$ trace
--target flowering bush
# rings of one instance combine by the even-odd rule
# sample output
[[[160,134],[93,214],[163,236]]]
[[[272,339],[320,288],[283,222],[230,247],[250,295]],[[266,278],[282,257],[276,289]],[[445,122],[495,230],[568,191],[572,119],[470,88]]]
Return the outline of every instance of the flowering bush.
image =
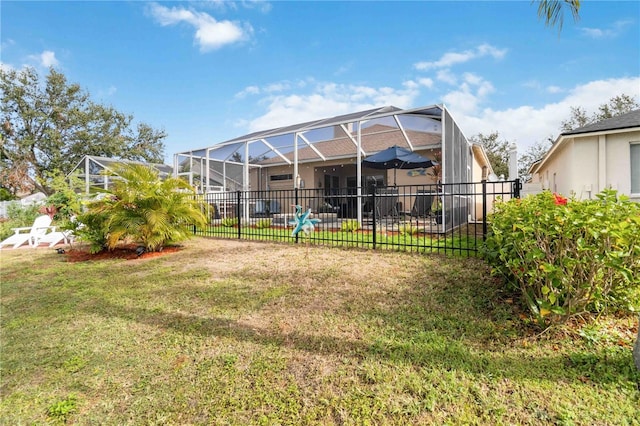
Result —
[[[556,193],[554,193],[553,196],[554,196],[554,200],[556,205],[566,205],[568,201],[568,199]]]
[[[501,274],[521,293],[523,301],[541,324],[565,321],[568,317],[588,311],[600,312],[608,308],[633,310],[639,308],[637,296],[640,288],[640,204],[634,203],[612,190],[604,190],[595,200],[575,201],[547,192],[525,198],[496,203],[494,211],[489,218],[491,224],[484,251],[485,256],[496,274]]]

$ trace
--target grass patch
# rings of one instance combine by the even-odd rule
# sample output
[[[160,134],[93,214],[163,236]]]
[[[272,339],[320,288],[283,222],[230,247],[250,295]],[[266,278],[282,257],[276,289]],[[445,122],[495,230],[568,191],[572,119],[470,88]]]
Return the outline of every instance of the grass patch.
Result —
[[[360,251],[195,238],[182,251],[158,258],[68,263],[52,250],[2,250],[0,285],[2,342],[0,424],[74,423],[79,424],[543,424],[639,424],[639,378],[631,357],[635,318],[607,316],[590,326],[571,324],[539,337],[523,323],[517,310],[480,260],[402,254],[389,251]]]
[[[375,241],[373,231],[353,229],[359,226],[356,221],[345,221],[342,228],[338,230],[332,230],[316,229],[309,237],[300,232],[297,239],[298,243],[337,247],[374,248],[386,250],[422,253],[445,253],[454,255],[477,256],[477,251],[482,242],[482,237],[470,232],[465,234],[461,229],[445,234],[431,234],[422,232],[421,228],[408,224],[401,225],[390,232],[380,228],[375,234]],[[286,242],[295,243],[297,238],[291,236],[291,229],[255,226],[257,227],[243,227],[240,231],[240,239],[258,241]],[[238,229],[224,226],[209,226],[208,228],[197,230],[196,235],[223,238],[238,239]]]

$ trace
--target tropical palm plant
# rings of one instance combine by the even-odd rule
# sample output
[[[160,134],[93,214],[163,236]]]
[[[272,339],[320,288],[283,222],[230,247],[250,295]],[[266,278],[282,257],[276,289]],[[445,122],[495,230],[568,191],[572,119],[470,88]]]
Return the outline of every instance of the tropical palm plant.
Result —
[[[193,235],[192,226],[204,226],[207,220],[199,204],[193,196],[194,192],[187,182],[177,178],[160,179],[156,169],[140,164],[123,164],[112,168],[117,177],[112,188],[100,200],[90,203],[86,218],[101,218],[106,221],[103,225],[104,238],[103,243],[108,249],[112,249],[121,241],[132,241],[144,246],[146,251],[159,251],[166,245],[188,239]]]
[[[538,0],[538,17],[545,20],[545,24],[552,27],[556,25],[558,26],[558,30],[561,31],[563,24],[564,15],[563,14],[565,7],[569,8],[576,22],[579,18],[580,0]]]

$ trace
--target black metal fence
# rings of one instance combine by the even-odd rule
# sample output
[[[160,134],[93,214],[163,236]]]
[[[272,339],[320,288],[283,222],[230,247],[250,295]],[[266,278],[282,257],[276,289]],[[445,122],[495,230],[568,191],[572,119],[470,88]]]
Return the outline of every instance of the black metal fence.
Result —
[[[435,252],[466,255],[476,255],[487,232],[487,217],[495,200],[519,197],[520,181],[512,181],[382,187],[363,188],[359,195],[356,188],[325,188],[211,193],[198,196],[202,203],[210,220],[207,227],[195,229],[196,234],[210,237],[273,241],[419,252]],[[310,218],[318,220],[311,231],[294,234],[296,206],[301,206],[303,212],[311,210]]]

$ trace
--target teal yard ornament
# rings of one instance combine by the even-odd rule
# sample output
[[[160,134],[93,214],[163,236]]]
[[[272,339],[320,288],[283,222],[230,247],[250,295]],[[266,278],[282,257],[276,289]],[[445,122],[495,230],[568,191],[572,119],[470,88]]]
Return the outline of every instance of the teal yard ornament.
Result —
[[[302,206],[298,205],[292,205],[296,210],[294,216],[294,221],[288,222],[295,227],[292,232],[292,237],[297,235],[302,230],[308,238],[313,231],[314,233],[315,225],[321,221],[315,218],[312,219],[308,217],[311,215],[311,209],[309,209],[304,213],[302,213]]]

